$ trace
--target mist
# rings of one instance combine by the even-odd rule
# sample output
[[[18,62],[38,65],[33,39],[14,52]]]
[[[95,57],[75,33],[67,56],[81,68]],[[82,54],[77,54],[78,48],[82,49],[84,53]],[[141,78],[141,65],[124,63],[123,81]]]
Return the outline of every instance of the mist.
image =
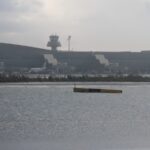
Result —
[[[149,18],[150,14],[150,1],[148,0],[104,0],[93,0],[95,1],[87,0],[81,0],[79,4],[76,0],[61,0],[57,1],[53,0],[33,0],[29,1],[17,0],[8,0],[10,1],[1,0],[0,3],[1,12],[0,13],[1,20],[0,21],[0,41],[2,42],[18,44],[39,47],[45,48],[48,40],[48,36],[55,33],[59,35],[62,42],[61,50],[67,50],[67,39],[68,35],[72,36],[71,46],[71,50],[84,51],[133,51],[148,50],[150,47],[149,41],[150,37],[150,28],[149,30],[150,22]]]

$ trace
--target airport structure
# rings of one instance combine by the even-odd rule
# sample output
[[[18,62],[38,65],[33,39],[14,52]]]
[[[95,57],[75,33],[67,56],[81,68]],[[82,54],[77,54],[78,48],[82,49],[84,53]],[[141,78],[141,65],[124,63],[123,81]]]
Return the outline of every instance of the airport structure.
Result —
[[[48,47],[51,47],[52,52],[53,51],[57,51],[57,48],[61,46],[61,43],[59,41],[59,36],[55,35],[51,35],[49,38],[49,40],[47,44]]]
[[[107,74],[107,75],[112,74],[150,74],[150,51],[132,52],[106,52],[98,51],[100,52],[78,51],[70,51],[70,45],[68,46],[69,52],[68,50],[64,51],[65,50],[61,51],[57,48],[61,46],[61,44],[59,40],[59,36],[55,35],[51,35],[49,40],[47,44],[48,47],[51,47],[51,50],[47,49],[43,49],[25,46],[17,45],[12,44],[0,43],[0,72],[12,72],[16,71],[17,72],[38,73],[55,74],[53,75],[60,74],[72,74],[81,75],[79,74],[86,75],[94,75],[94,76],[98,75]],[[70,38],[71,40],[71,35]]]

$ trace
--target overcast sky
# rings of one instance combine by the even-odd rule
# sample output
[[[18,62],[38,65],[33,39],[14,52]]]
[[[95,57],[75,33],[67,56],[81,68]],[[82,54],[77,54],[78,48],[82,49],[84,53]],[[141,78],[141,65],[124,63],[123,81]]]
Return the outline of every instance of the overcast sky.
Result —
[[[45,48],[50,34],[58,34],[62,45],[62,49],[67,49],[67,36],[70,35],[72,36],[71,43],[71,47],[73,50],[104,51],[129,51],[150,50],[150,0],[0,0],[0,42],[12,43]]]

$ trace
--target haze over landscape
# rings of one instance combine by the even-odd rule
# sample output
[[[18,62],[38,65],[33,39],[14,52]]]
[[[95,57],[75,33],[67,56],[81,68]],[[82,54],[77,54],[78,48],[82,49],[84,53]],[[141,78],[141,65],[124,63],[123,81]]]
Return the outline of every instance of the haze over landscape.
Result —
[[[48,35],[57,33],[60,37],[61,42],[62,40],[62,49],[67,49],[67,36],[72,34],[71,49],[75,50],[96,51],[129,51],[150,50],[150,45],[149,41],[150,37],[150,28],[149,30],[150,22],[150,0],[83,0],[79,1],[73,0],[18,0],[0,0],[0,42],[11,43],[23,45],[27,45],[37,47],[45,48],[48,40]]]
[[[150,39],[150,0],[46,0],[0,0],[0,104],[0,150],[87,150],[146,150],[150,149],[150,100]]]

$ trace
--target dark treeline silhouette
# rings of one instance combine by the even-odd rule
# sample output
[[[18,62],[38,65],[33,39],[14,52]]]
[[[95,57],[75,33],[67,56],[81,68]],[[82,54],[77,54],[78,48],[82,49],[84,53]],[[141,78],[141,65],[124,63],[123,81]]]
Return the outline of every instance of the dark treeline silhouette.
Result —
[[[100,77],[102,76],[95,77],[91,77],[84,75],[80,77],[76,77],[71,75],[69,75],[66,77],[53,77],[55,76],[43,77],[38,76],[35,78],[29,77],[25,75],[21,75],[7,74],[0,74],[0,82],[150,82],[150,77],[146,77],[130,75],[126,76],[127,77],[121,76],[114,76]]]

